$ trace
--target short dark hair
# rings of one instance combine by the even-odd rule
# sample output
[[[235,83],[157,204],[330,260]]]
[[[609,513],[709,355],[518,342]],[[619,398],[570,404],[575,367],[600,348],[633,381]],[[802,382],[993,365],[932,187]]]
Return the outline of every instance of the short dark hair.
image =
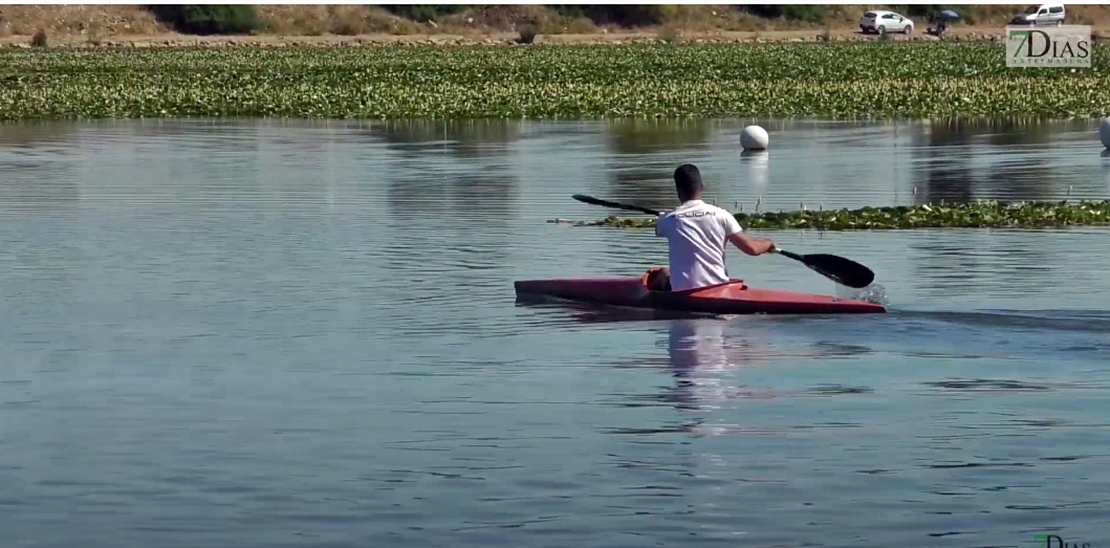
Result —
[[[703,185],[700,173],[697,167],[691,164],[685,164],[678,167],[674,173],[674,177],[676,189],[681,196],[693,196],[703,190]]]

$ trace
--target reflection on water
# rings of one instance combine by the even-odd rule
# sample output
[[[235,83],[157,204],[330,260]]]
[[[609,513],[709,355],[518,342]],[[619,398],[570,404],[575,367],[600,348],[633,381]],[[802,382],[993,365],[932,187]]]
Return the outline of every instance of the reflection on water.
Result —
[[[637,314],[630,312],[613,312],[603,315],[599,313],[576,316],[579,321],[639,321],[664,320],[667,359],[658,364],[668,372],[673,382],[646,394],[625,395],[623,405],[637,407],[646,403],[671,407],[683,414],[656,427],[608,428],[609,433],[642,435],[651,434],[685,433],[698,435],[762,431],[744,426],[714,424],[710,416],[715,410],[738,400],[753,399],[760,400],[782,396],[773,390],[755,389],[733,384],[732,376],[738,368],[763,366],[772,354],[756,333],[737,335],[727,319],[702,317],[652,314],[646,311]],[[635,369],[655,364],[655,359],[630,360],[627,366]]]
[[[48,150],[58,143],[72,140],[76,131],[80,126],[72,123],[54,122],[47,123],[39,122],[27,122],[16,124],[0,124],[0,148],[8,150],[21,149],[25,151]]]
[[[1105,183],[1105,187],[1108,189],[1108,195],[1110,195],[1110,149],[1102,151],[1101,156],[1103,160],[1103,167]]]
[[[58,208],[71,208],[80,198],[81,191],[78,185],[81,157],[70,149],[74,140],[74,126],[67,124],[28,123],[16,125],[0,124],[0,159],[0,201],[14,208],[47,211]],[[50,181],[44,185],[44,178]]]
[[[464,159],[506,156],[506,147],[522,138],[522,126],[495,120],[465,120],[461,121],[421,120],[399,120],[364,125],[367,134],[383,141],[407,158],[423,161],[428,155],[442,152]]]
[[[681,410],[703,410],[714,402],[732,398],[774,397],[773,392],[742,390],[738,387],[729,387],[722,375],[734,368],[756,366],[766,362],[767,348],[761,348],[758,340],[753,337],[726,339],[727,321],[687,319],[671,321],[668,334],[668,353],[672,372],[676,383],[669,397],[664,397],[662,401],[669,401]]]
[[[1086,122],[1044,123],[1034,144],[1020,142],[1029,126],[962,124],[946,129],[958,145],[929,144],[931,125],[776,121],[644,122],[401,122],[201,120],[0,126],[0,412],[0,530],[19,547],[193,546],[218,547],[617,545],[795,546],[924,545],[938,538],[964,546],[1019,546],[1034,529],[1057,527],[1095,546],[1104,545],[1109,428],[1104,416],[1110,381],[1108,231],[1102,227],[1057,230],[775,231],[782,247],[849,256],[875,270],[892,312],[865,316],[729,317],[513,302],[513,280],[639,274],[666,261],[666,245],[648,231],[571,228],[544,222],[554,217],[599,217],[611,213],[568,199],[577,192],[650,205],[674,205],[672,171],[684,161],[699,164],[718,203],[777,208],[909,204],[914,186],[932,199],[1048,196],[1107,197],[1110,168]],[[753,286],[828,294],[830,281],[795,262],[729,252],[729,270]],[[739,131],[751,122],[769,129],[771,149],[758,155],[739,152]],[[1039,169],[1034,178],[1017,168],[1022,161]]]
[[[656,152],[691,151],[704,150],[708,148],[712,139],[715,122],[703,119],[681,120],[674,121],[653,119],[624,119],[611,122],[605,128],[606,134],[609,144],[609,150],[613,155],[629,156],[649,155]]]
[[[349,184],[386,173],[415,192],[435,193],[443,188],[436,183],[468,167],[479,177],[490,175],[482,170],[513,171],[509,178],[551,176],[550,191],[590,193],[658,208],[674,206],[672,170],[684,162],[699,164],[708,187],[708,197],[723,207],[753,209],[758,198],[764,210],[822,207],[826,208],[985,199],[1104,199],[1110,196],[1110,183],[1092,121],[1047,122],[954,120],[919,123],[704,120],[688,121],[630,120],[603,122],[423,121],[363,122],[231,121],[156,121],[99,122],[95,124],[12,124],[0,126],[0,164],[7,176],[2,191],[13,201],[40,205],[69,203],[88,192],[79,189],[80,180],[94,175],[88,169],[131,169],[133,177],[119,183],[135,196],[160,201],[166,194],[151,194],[161,181],[188,176],[202,153],[207,166],[220,169],[215,182],[252,180],[263,186],[286,184],[277,171],[295,169],[304,173],[299,191],[313,189],[334,205],[338,189],[316,187],[320,175],[339,178],[354,167],[337,163],[344,151],[359,148],[357,156],[373,165],[342,182]],[[759,123],[771,132],[770,150],[746,153],[739,148],[739,131],[749,123]],[[179,153],[151,166],[148,159],[169,146]],[[41,157],[51,153],[48,178]],[[81,199],[116,199],[102,194]],[[611,213],[588,208],[595,216]]]
[[[943,120],[930,123],[925,133],[915,133],[912,141],[917,162],[926,168],[918,170],[915,203],[966,202],[982,196],[980,188],[1001,195],[1011,194],[1026,200],[1044,200],[1067,195],[1069,185],[1062,185],[1063,177],[1053,173],[1062,154],[1055,142],[1061,131],[1080,132],[1086,124],[1015,120]],[[1013,150],[1013,156],[996,158],[985,157],[975,154],[975,145]]]
[[[637,202],[647,207],[660,209],[673,206],[674,195],[668,199],[658,199],[661,190],[673,185],[673,173],[675,168],[685,162],[674,163],[676,158],[688,155],[704,154],[709,148],[713,133],[712,122],[705,120],[685,120],[677,122],[632,119],[613,122],[605,127],[607,146],[609,187],[606,195]]]
[[[769,165],[770,167],[769,154],[767,151],[757,151],[743,150],[740,155],[741,158],[740,163],[745,169],[741,176],[742,180],[749,181],[751,190],[756,193],[761,197],[766,192],[769,179]],[[734,205],[733,210],[739,210],[739,205]]]
[[[1056,279],[1054,273],[1066,269],[1065,265],[1071,261],[1063,250],[1057,249],[1049,243],[1016,237],[998,239],[997,243],[989,249],[978,248],[958,239],[942,243],[910,243],[907,248],[915,252],[922,252],[926,246],[935,260],[915,265],[916,276],[923,283],[943,289],[949,297],[972,296],[978,293],[976,281],[990,278],[992,286],[1003,287],[1017,295],[1031,296],[1038,294],[1051,295],[1067,282],[1066,273],[1064,278]],[[999,268],[998,262],[1003,256],[1007,262],[1006,268]],[[970,234],[974,231],[958,231],[953,234]],[[1019,231],[1015,234],[1030,234],[1035,231]]]

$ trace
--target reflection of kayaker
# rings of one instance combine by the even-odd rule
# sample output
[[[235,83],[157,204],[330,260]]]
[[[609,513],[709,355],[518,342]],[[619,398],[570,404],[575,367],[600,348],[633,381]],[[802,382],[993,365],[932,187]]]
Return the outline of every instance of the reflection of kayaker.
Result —
[[[673,402],[677,408],[684,410],[702,410],[702,405],[710,401],[721,401],[729,399],[752,398],[766,399],[776,397],[773,391],[755,391],[725,384],[723,378],[704,374],[715,372],[723,372],[736,368],[758,364],[762,353],[750,348],[750,340],[743,340],[742,348],[732,349],[725,337],[726,321],[703,319],[685,319],[670,322],[668,349],[671,369],[676,380]]]
[[[726,369],[729,365],[729,358],[725,351],[724,332],[725,322],[717,320],[686,319],[673,321],[670,328],[668,349],[672,368],[678,376],[681,372],[688,372],[700,367],[708,369]]]
[[[667,238],[669,245],[669,269],[658,269],[649,281],[651,289],[666,291],[682,291],[726,283],[730,280],[725,263],[725,245],[730,242],[747,255],[756,256],[771,252],[775,246],[770,240],[753,238],[745,234],[733,214],[724,209],[702,201],[704,186],[698,168],[691,164],[685,164],[675,169],[674,176],[676,190],[681,204],[674,210],[665,213],[656,223],[655,235]]]

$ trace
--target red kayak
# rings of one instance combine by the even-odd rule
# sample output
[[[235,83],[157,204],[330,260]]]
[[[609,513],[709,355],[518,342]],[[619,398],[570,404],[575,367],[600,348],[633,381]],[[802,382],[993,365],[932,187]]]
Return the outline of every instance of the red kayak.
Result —
[[[883,313],[887,310],[882,305],[821,295],[779,290],[750,288],[741,280],[735,280],[722,284],[679,292],[649,290],[647,285],[650,272],[644,276],[619,278],[531,280],[515,281],[514,285],[518,295],[543,296],[585,302],[627,307],[719,314],[830,314]]]

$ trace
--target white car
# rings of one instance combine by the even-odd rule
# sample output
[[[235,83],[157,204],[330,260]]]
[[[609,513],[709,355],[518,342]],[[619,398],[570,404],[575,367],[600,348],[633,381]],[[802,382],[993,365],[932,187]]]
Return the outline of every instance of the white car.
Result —
[[[1066,17],[1066,11],[1064,5],[1060,4],[1041,4],[1039,5],[1032,5],[1027,8],[1024,13],[1016,16],[1010,21],[1010,25],[1041,25],[1045,24],[1058,26],[1062,24]]]
[[[888,32],[898,32],[909,35],[913,32],[914,24],[912,20],[895,12],[883,10],[872,10],[865,13],[859,22],[859,27],[864,34],[872,33],[884,34]]]

